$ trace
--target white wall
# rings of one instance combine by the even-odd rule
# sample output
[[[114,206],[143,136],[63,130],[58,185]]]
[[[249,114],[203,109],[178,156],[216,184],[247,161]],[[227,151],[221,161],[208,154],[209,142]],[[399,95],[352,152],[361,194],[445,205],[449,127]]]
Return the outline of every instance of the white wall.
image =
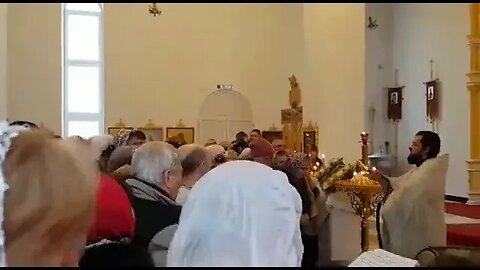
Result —
[[[450,153],[450,164],[448,173],[447,194],[467,197],[468,186],[465,162],[468,158],[469,148],[469,106],[465,75],[468,71],[469,55],[466,37],[469,30],[469,15],[468,4],[395,4],[394,11],[394,35],[393,44],[394,62],[393,66],[399,70],[399,80],[401,84],[406,86],[404,90],[403,117],[399,126],[399,160],[405,163],[409,146],[413,137],[418,130],[430,130],[431,126],[426,120],[425,109],[424,82],[430,79],[429,60],[433,59],[436,64],[437,75],[441,82],[441,118],[439,122],[439,133],[442,140],[442,153]]]
[[[10,120],[27,120],[39,123],[43,122],[48,127],[58,134],[61,134],[62,112],[62,72],[61,11],[60,4],[8,4],[8,37],[7,41],[8,65],[7,75],[8,95],[8,116]]]
[[[113,125],[120,117],[129,125],[144,125],[150,117],[154,123],[165,126],[174,125],[180,117],[186,125],[196,125],[201,102],[220,83],[233,84],[234,88],[251,100],[254,122],[257,127],[266,129],[274,123],[280,128],[280,109],[288,107],[289,75],[298,72],[298,67],[294,62],[297,58],[296,42],[302,20],[302,5],[232,4],[216,4],[212,5],[200,4],[159,4],[163,14],[157,18],[147,13],[147,4],[107,4],[105,10],[106,124]]]
[[[364,129],[365,69],[365,4],[305,4],[303,21],[304,45],[298,49],[303,53],[305,79],[300,77],[301,86],[303,90],[303,100],[304,110],[307,120],[311,114],[313,119],[317,120],[320,127],[319,136],[319,149],[329,157],[343,156],[346,161],[353,161],[360,158],[361,154],[359,141],[361,133]]]
[[[154,17],[147,13],[147,4],[107,4],[105,11],[105,77],[106,125],[113,125],[121,116],[128,125],[142,126],[150,119],[163,126],[174,125],[181,117],[186,125],[196,125],[198,110],[203,99],[219,83],[230,83],[250,100],[255,124],[258,128],[266,129],[274,123],[280,128],[280,109],[288,107],[289,76],[296,74],[303,91],[304,121],[318,122],[320,129],[320,148],[329,156],[343,156],[350,161],[360,156],[359,133],[364,130],[365,48],[365,4],[276,4],[231,4],[197,5],[161,4],[162,16]],[[11,119],[27,119],[42,123],[60,134],[61,128],[61,9],[59,4],[25,5],[12,4],[9,10],[8,43],[9,43],[8,86],[9,115]]]
[[[0,120],[3,120],[7,118],[7,9],[8,5],[4,3],[0,3]]]
[[[370,131],[372,142],[372,152],[379,152],[382,145],[385,154],[385,141],[390,141],[390,154],[393,150],[393,140],[391,136],[391,124],[388,120],[387,113],[387,95],[385,87],[389,87],[394,86],[393,57],[393,48],[392,44],[393,38],[393,8],[392,4],[366,4],[366,66],[365,84],[366,82],[365,95],[365,122],[366,130]],[[377,22],[378,26],[371,29],[367,28],[368,20],[369,16]],[[372,105],[375,109],[375,113],[373,119],[373,127],[370,119],[369,110]]]

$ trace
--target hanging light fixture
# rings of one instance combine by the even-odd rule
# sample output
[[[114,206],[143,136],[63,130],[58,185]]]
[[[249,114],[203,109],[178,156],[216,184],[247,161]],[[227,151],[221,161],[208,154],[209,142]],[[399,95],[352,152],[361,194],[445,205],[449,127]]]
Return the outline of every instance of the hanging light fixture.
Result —
[[[156,17],[158,15],[160,15],[162,11],[157,7],[157,3],[151,3],[153,4],[149,5],[149,13],[154,15],[152,16]]]

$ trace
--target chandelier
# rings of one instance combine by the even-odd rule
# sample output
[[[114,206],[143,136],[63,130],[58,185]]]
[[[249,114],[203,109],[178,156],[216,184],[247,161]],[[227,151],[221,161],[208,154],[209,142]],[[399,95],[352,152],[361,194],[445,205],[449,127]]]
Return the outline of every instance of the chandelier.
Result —
[[[162,11],[157,7],[157,3],[151,3],[153,4],[149,5],[149,13],[154,15],[152,16],[156,17],[158,15],[160,15]]]

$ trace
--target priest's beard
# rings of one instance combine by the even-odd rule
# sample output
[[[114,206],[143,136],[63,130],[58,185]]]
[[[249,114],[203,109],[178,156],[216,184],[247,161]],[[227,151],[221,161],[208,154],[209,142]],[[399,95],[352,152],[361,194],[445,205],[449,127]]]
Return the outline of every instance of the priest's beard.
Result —
[[[421,155],[410,153],[407,159],[408,163],[412,165],[416,165],[418,168],[425,160]]]

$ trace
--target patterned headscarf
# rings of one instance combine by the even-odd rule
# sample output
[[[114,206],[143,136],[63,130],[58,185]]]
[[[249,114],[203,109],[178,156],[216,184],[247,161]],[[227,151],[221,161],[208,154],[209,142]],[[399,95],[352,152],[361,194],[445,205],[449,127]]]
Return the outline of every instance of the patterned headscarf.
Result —
[[[115,149],[126,144],[129,138],[131,131],[126,129],[122,129],[114,136],[113,141],[114,142],[107,147],[106,147],[101,154],[101,158],[102,157],[108,160],[112,154]]]
[[[114,143],[115,148],[121,146],[122,146],[126,144],[128,139],[131,132],[130,130],[122,129],[114,136],[113,145]]]
[[[305,159],[307,155],[304,153],[295,152],[289,155],[289,164],[292,168],[299,169],[302,167],[303,160]]]

